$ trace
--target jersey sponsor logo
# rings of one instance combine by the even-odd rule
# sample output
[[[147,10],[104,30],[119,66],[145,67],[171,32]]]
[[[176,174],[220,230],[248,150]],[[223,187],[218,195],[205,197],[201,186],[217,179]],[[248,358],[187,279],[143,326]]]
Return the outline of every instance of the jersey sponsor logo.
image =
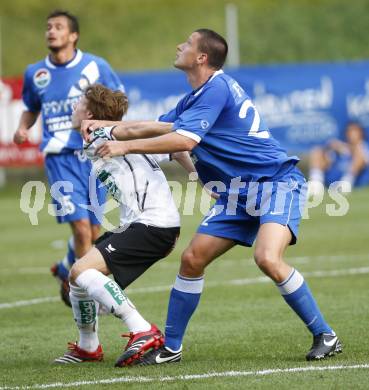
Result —
[[[50,83],[51,79],[51,75],[48,69],[44,68],[40,69],[34,74],[33,79],[35,85],[39,88],[44,88]]]
[[[46,127],[47,125],[47,130],[51,133],[59,131],[70,130],[73,128],[72,125],[72,121],[70,120],[70,116],[64,116],[60,117],[48,118],[45,122]]]
[[[78,102],[80,98],[80,96],[76,96],[70,98],[59,100],[53,100],[45,102],[42,105],[43,115],[46,117],[50,115],[66,114],[71,115],[73,110],[73,108]]]

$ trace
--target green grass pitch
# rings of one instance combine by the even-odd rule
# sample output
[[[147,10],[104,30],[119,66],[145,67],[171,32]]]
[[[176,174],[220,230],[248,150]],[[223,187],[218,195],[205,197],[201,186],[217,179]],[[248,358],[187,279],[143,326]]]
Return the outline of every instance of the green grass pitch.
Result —
[[[183,359],[180,364],[155,367],[120,369],[113,368],[114,362],[125,342],[119,335],[126,330],[116,317],[103,317],[100,321],[100,337],[105,353],[105,360],[100,364],[87,364],[68,366],[54,366],[51,361],[65,352],[67,342],[76,340],[77,332],[69,309],[58,300],[43,303],[14,306],[16,302],[57,296],[57,284],[48,271],[49,266],[64,255],[63,243],[69,236],[69,226],[57,225],[45,207],[39,215],[39,226],[32,226],[19,207],[19,188],[0,192],[0,388],[73,388],[169,388],[173,389],[202,388],[247,388],[268,389],[272,387],[297,389],[314,388],[368,388],[369,348],[368,332],[369,312],[368,189],[358,190],[349,196],[350,209],[345,217],[328,217],[325,212],[325,205],[334,202],[326,197],[323,205],[310,211],[310,219],[302,221],[298,245],[287,250],[287,260],[304,274],[325,316],[343,341],[344,353],[323,362],[307,363],[304,357],[311,344],[311,336],[300,321],[289,309],[272,283],[261,278],[263,276],[252,261],[252,250],[238,246],[208,267],[205,282],[205,289],[198,309],[191,321],[185,338]],[[201,218],[197,212],[195,216],[184,216],[181,236],[175,251],[166,259],[158,263],[130,287],[127,293],[146,318],[163,328],[170,286],[173,282],[177,271],[181,252],[189,241]],[[154,286],[153,292],[144,290]]]

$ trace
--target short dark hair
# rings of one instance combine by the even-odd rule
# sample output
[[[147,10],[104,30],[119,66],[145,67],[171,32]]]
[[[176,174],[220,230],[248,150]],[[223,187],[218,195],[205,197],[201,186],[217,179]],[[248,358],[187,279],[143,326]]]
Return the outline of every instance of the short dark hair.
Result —
[[[74,15],[68,12],[69,11],[61,10],[58,9],[53,11],[47,16],[47,20],[48,20],[52,18],[59,17],[61,16],[67,18],[70,31],[70,32],[74,32],[78,34],[78,36],[80,32],[79,29],[79,25],[78,18]]]
[[[201,37],[198,43],[200,51],[206,53],[208,56],[208,65],[218,70],[224,65],[227,56],[228,50],[228,45],[225,39],[219,34],[212,30],[208,29],[199,29],[194,32],[200,33]]]
[[[126,95],[121,91],[114,91],[100,84],[94,84],[86,88],[84,94],[87,100],[87,107],[92,114],[94,119],[103,120],[120,121],[126,113],[128,109],[128,99]]]

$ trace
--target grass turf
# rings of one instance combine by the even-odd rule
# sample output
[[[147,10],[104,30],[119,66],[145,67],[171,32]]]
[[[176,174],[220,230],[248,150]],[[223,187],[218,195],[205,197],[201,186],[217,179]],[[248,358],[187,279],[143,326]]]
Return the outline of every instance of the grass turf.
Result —
[[[369,299],[367,266],[369,257],[367,240],[368,230],[368,190],[358,190],[349,197],[350,209],[345,217],[328,217],[325,212],[325,204],[334,202],[326,197],[323,205],[310,211],[310,219],[302,221],[299,243],[287,251],[287,259],[304,274],[326,318],[336,331],[344,344],[344,353],[326,361],[314,364],[305,362],[304,357],[311,344],[311,337],[297,317],[291,312],[271,282],[260,281],[261,273],[253,263],[251,249],[237,247],[209,266],[206,277],[206,285],[199,308],[191,321],[185,339],[182,364],[164,366],[126,369],[113,369],[114,362],[125,341],[118,336],[126,330],[115,317],[103,317],[100,321],[100,336],[105,352],[104,363],[67,366],[53,366],[51,361],[65,352],[66,342],[77,339],[77,332],[69,309],[59,301],[11,308],[1,308],[1,304],[37,298],[57,296],[57,285],[48,272],[48,267],[65,254],[60,240],[66,241],[69,235],[69,227],[56,224],[45,207],[39,216],[39,226],[31,226],[27,216],[19,210],[19,189],[0,192],[0,253],[1,257],[0,280],[0,327],[1,331],[0,388],[78,382],[69,386],[76,389],[81,381],[133,378],[131,383],[123,383],[126,388],[160,388],[183,389],[195,386],[199,388],[271,388],[307,388],[367,388],[368,368],[296,372],[275,372],[268,375],[255,375],[201,378],[179,378],[179,376],[235,371],[240,372],[301,367],[349,366],[368,363],[369,342],[366,335],[369,312],[368,303]],[[171,285],[175,277],[181,251],[189,241],[202,216],[198,213],[194,216],[183,216],[181,237],[175,250],[168,258],[157,264],[132,285],[128,294],[145,317],[163,327],[165,320],[169,289],[155,292],[143,292],[140,288]],[[89,384],[90,389],[102,388],[103,383]],[[108,383],[109,388],[120,388],[122,383]],[[320,276],[313,273],[322,270]]]

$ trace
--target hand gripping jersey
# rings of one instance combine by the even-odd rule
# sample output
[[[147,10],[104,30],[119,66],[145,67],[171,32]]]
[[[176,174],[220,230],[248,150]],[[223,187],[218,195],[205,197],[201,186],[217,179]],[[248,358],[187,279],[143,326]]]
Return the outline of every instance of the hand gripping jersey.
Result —
[[[100,130],[95,130],[93,141],[84,147],[87,157],[91,159],[94,173],[104,184],[112,196],[120,205],[120,227],[136,222],[158,227],[180,227],[180,221],[179,213],[172,197],[168,183],[158,163],[169,159],[169,155],[147,155],[133,154],[111,158],[107,160],[95,156],[96,148],[107,140],[98,136]]]
[[[236,81],[219,70],[204,84],[181,99],[176,108],[159,118],[160,121],[174,122],[173,129],[178,133],[191,138],[199,143],[192,151],[192,155],[196,168],[203,183],[211,181],[221,181],[225,186],[227,192],[233,178],[240,177],[243,182],[258,181],[276,181],[291,171],[299,160],[296,156],[288,157],[285,151],[272,136],[249,97]]]
[[[61,65],[52,63],[48,57],[37,63],[28,66],[24,75],[23,100],[28,110],[32,112],[42,112],[43,138],[41,145],[41,149],[45,154],[50,153],[54,154],[71,152],[82,148],[82,139],[79,133],[72,129],[71,118],[73,106],[78,100],[87,86],[96,83],[100,83],[114,90],[124,90],[120,80],[105,60],[99,57],[77,50],[74,58],[69,62]]]

